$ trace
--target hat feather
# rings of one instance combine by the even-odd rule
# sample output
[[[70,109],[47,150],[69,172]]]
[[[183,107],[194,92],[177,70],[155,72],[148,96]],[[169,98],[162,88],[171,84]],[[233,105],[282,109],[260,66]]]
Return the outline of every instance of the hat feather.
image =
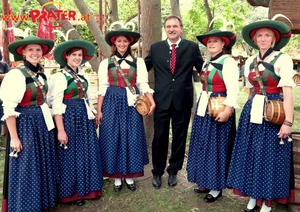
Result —
[[[278,18],[278,17],[282,17],[288,20],[292,26],[293,26],[293,25],[289,18],[286,16],[282,14],[277,14],[273,16],[271,20],[274,20]]]
[[[211,26],[215,20],[220,19],[223,21],[223,26],[219,29],[222,31],[227,31],[227,26],[230,26],[231,25],[233,29],[233,31],[235,30],[235,26],[233,22],[231,21],[227,21],[221,16],[218,16],[214,17],[211,21],[209,25],[210,28]]]
[[[116,21],[112,23],[109,29],[111,30],[109,31],[112,31],[114,26],[116,25],[120,25],[120,28],[124,28],[129,29],[128,26],[131,26],[131,31],[135,31],[135,24],[133,22],[129,22],[125,23],[125,24],[120,21]]]

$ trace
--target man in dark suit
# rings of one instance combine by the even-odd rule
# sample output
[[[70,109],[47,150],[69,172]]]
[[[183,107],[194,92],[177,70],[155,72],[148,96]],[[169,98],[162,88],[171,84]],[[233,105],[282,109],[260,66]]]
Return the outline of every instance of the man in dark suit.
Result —
[[[164,26],[168,39],[152,44],[148,56],[144,59],[149,72],[153,67],[155,75],[155,89],[154,97],[156,104],[156,108],[154,114],[154,138],[152,144],[152,159],[153,167],[152,171],[153,175],[152,183],[155,188],[161,188],[161,177],[164,173],[168,153],[169,135],[170,122],[172,119],[172,142],[171,155],[169,159],[169,165],[167,171],[169,175],[168,182],[169,186],[177,186],[177,172],[181,169],[183,164],[186,144],[186,139],[191,113],[191,109],[193,105],[193,85],[192,81],[193,71],[193,66],[200,73],[203,64],[203,60],[197,43],[183,39],[180,36],[183,30],[183,25],[181,19],[176,16],[170,16],[165,19]],[[176,44],[176,59],[172,66],[171,54],[172,56],[172,44]],[[175,70],[171,68],[175,65]]]

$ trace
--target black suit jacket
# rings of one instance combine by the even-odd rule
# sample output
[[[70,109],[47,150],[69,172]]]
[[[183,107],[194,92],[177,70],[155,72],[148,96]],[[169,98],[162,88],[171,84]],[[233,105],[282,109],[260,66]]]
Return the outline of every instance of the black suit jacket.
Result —
[[[203,60],[197,43],[183,39],[182,39],[178,46],[176,50],[176,63],[174,76],[170,70],[170,63],[171,49],[166,40],[155,43],[151,45],[150,50],[148,55],[145,59],[146,66],[149,72],[153,66],[155,77],[155,88],[154,99],[156,103],[156,107],[160,109],[167,110],[170,106],[171,102],[173,102],[175,109],[178,110],[190,109],[193,105],[193,86],[192,82],[193,70],[193,65],[200,74],[202,68]]]

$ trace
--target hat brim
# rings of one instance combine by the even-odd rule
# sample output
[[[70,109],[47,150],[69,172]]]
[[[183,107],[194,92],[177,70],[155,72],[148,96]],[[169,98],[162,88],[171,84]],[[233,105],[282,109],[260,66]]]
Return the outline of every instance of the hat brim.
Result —
[[[118,36],[124,36],[129,37],[129,41],[131,46],[135,44],[139,39],[140,38],[140,34],[135,32],[129,31],[124,31],[120,30],[120,31],[115,30],[117,31],[111,31],[107,33],[106,33],[105,37],[105,41],[111,46],[113,45],[115,41]]]
[[[93,44],[87,41],[81,40],[69,40],[71,41],[66,41],[61,43],[55,47],[54,52],[54,58],[57,63],[64,67],[65,66],[67,65],[67,60],[66,56],[67,51],[73,48],[75,48],[77,47],[82,49],[83,51],[83,59],[81,63],[82,65],[93,57],[95,52],[95,48]]]
[[[211,37],[220,37],[223,41],[224,39],[226,49],[229,49],[235,44],[236,40],[236,35],[234,33],[227,31],[219,31],[221,32],[208,33],[208,34],[196,36],[196,37],[200,43],[201,42],[203,45],[207,46],[208,38]]]
[[[274,50],[279,50],[285,46],[289,41],[292,34],[291,30],[290,29],[284,22],[273,20],[263,20],[265,21],[260,21],[252,23],[243,27],[242,32],[242,36],[246,43],[250,46],[256,49],[260,48],[254,43],[253,38],[258,29],[265,28],[272,30],[274,32],[276,39],[274,47]]]
[[[26,40],[26,39],[16,41],[9,44],[8,48],[9,52],[13,54],[16,61],[23,60],[23,56],[22,51],[25,45],[34,44],[38,44],[42,46],[43,56],[50,52],[54,45],[54,41],[49,39],[39,39],[38,37],[34,37],[37,39],[30,39]]]

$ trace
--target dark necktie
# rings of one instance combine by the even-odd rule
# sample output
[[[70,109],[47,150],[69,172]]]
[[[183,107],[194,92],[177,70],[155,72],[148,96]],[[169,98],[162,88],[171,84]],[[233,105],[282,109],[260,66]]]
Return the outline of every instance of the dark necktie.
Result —
[[[273,72],[274,72],[274,66],[266,62],[264,62],[265,58],[266,58],[271,54],[272,54],[274,50],[273,48],[269,48],[265,53],[263,56],[262,56],[260,52],[259,51],[259,55],[260,61],[258,61],[258,65],[261,64],[267,69]]]
[[[171,56],[170,60],[171,58],[170,69],[172,74],[174,74],[175,70],[176,60],[176,44],[172,44],[171,46],[172,46]]]
[[[257,64],[257,65],[262,64],[264,67],[272,72],[274,72],[274,66],[266,62],[264,62],[264,59],[268,57],[274,50],[273,48],[269,48],[263,56],[262,56],[260,52],[259,53],[259,59],[260,59]],[[253,69],[254,69],[254,65],[253,61],[250,65],[250,70]]]

